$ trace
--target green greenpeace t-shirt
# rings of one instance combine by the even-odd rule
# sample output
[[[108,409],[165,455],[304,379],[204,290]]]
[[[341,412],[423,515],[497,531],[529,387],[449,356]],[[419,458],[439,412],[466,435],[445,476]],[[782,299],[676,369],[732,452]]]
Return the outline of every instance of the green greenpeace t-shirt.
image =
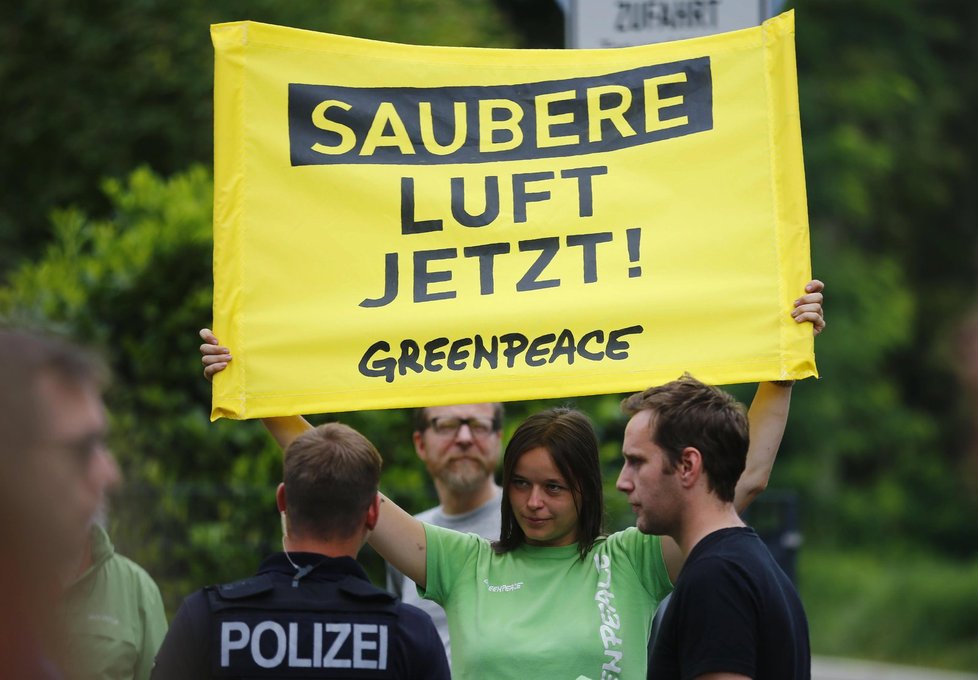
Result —
[[[561,680],[612,680],[617,679],[642,680],[646,677],[648,636],[654,610],[672,587],[662,556],[659,537],[644,535],[634,527],[597,541],[585,561],[580,560],[577,545],[550,548],[525,545],[501,556],[493,552],[489,541],[473,534],[464,534],[426,524],[427,546],[427,588],[418,593],[441,604],[447,612],[451,639],[453,673],[462,678],[524,679],[532,676]]]

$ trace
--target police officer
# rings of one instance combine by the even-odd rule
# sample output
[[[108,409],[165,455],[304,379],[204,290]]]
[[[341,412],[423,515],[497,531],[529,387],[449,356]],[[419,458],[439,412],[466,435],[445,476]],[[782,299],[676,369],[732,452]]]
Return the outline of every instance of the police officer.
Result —
[[[204,589],[188,596],[177,613],[157,657],[153,680],[192,680],[200,678],[450,678],[447,662],[438,633],[428,615],[373,586],[355,558],[378,519],[381,458],[372,444],[355,430],[333,422],[302,433],[285,451],[284,480],[275,495],[283,524],[283,552],[264,559],[255,577],[234,583]]]

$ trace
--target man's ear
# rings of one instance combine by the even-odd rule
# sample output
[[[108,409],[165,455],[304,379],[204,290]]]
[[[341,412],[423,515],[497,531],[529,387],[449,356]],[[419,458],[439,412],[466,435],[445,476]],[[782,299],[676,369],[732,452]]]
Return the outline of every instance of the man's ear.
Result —
[[[378,492],[374,497],[370,505],[367,510],[365,521],[366,528],[371,531],[375,528],[379,518],[380,508],[380,495]]]
[[[276,501],[278,512],[285,512],[287,507],[285,490],[284,483],[280,483],[277,488],[276,493]]]
[[[417,455],[422,461],[426,461],[426,451],[422,432],[414,431],[412,437],[414,447]]]
[[[687,447],[682,450],[676,469],[676,472],[682,485],[686,488],[690,488],[698,482],[703,473],[703,464],[701,451],[694,447]]]

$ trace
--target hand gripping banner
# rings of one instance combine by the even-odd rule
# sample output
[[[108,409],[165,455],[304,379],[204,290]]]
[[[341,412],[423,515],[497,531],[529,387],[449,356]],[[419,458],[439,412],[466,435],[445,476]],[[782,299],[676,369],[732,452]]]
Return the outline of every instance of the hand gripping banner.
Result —
[[[686,371],[707,382],[722,384],[815,376],[811,326],[793,323],[789,313],[811,273],[791,15],[786,13],[752,29],[670,43],[606,50],[509,50],[412,46],[364,40],[248,22],[215,25],[214,329],[235,359],[214,381],[212,417],[237,418],[633,391],[676,378]]]

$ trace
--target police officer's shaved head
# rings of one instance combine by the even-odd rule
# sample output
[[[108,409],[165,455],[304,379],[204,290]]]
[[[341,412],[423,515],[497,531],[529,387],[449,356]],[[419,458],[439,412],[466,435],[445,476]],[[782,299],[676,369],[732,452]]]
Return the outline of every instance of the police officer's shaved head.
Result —
[[[362,525],[366,512],[377,494],[382,463],[381,456],[371,442],[352,428],[339,423],[329,423],[305,432],[291,443],[285,452],[284,465],[284,481],[290,534],[294,535],[328,540],[352,536]]]

